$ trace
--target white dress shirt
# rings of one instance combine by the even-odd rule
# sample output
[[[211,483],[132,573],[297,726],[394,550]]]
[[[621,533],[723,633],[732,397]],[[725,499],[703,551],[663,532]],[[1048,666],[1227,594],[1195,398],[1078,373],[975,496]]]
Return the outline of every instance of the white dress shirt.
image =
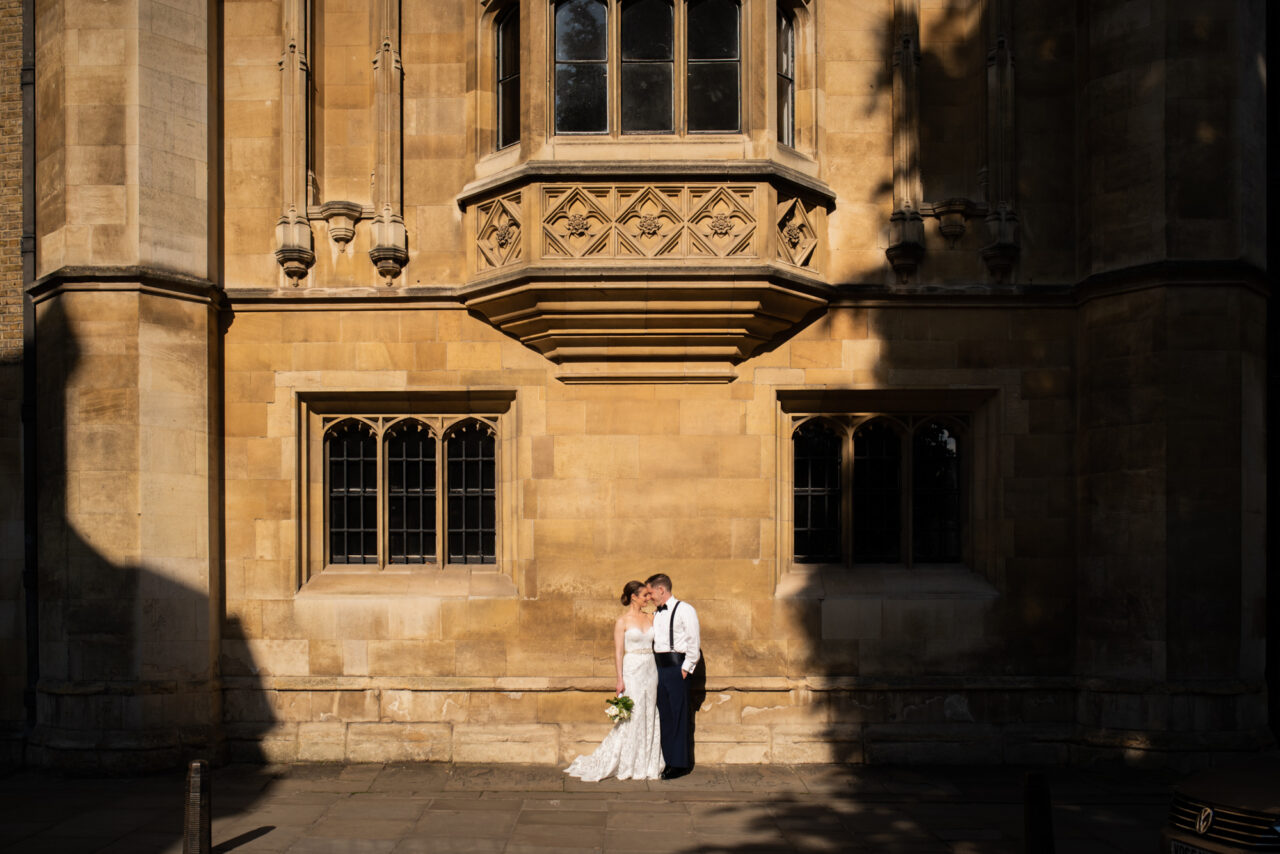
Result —
[[[680,652],[685,654],[682,669],[689,673],[693,672],[700,658],[700,628],[696,610],[688,603],[671,596],[666,603],[666,610],[656,612],[654,619],[654,652]],[[671,644],[671,614],[677,602],[681,605],[675,612],[674,635],[674,651]]]

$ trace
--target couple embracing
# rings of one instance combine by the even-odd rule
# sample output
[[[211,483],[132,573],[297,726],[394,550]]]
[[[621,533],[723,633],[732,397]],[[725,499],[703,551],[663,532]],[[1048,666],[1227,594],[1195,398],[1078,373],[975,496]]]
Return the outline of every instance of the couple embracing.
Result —
[[[634,702],[630,718],[619,721],[592,755],[575,758],[565,773],[592,783],[614,775],[619,779],[671,779],[688,773],[692,764],[689,691],[689,681],[700,659],[700,631],[695,608],[673,596],[671,579],[665,574],[654,574],[646,582],[630,581],[624,586],[620,602],[627,608],[615,623],[615,667],[617,675],[616,694],[628,696]],[[652,615],[642,609],[651,602],[657,606]]]

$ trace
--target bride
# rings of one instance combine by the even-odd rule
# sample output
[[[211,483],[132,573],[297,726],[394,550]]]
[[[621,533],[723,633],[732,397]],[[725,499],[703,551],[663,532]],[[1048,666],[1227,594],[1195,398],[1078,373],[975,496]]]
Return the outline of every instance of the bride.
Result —
[[[621,603],[628,609],[615,621],[614,634],[615,646],[616,694],[629,696],[634,704],[630,719],[617,723],[592,755],[577,757],[564,772],[588,782],[596,782],[613,775],[620,779],[658,779],[663,768],[660,730],[656,703],[657,673],[653,650],[653,617],[640,609],[651,600],[649,589],[641,581],[629,581],[623,588]]]

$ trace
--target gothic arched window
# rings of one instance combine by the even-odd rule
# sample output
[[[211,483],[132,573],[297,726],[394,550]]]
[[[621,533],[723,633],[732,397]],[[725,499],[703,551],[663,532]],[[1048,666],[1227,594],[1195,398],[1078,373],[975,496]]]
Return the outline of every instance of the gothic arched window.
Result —
[[[390,563],[426,563],[434,560],[436,552],[436,440],[427,426],[417,419],[407,419],[394,425],[387,433],[386,457],[388,503],[388,558]]]
[[[372,427],[356,419],[347,419],[337,424],[326,433],[324,441],[328,489],[328,535],[329,562],[337,564],[355,564],[378,563],[378,502],[377,441]]]
[[[446,442],[447,554],[449,563],[494,563],[496,554],[496,490],[495,437],[492,427],[477,420],[467,420],[451,431]]]
[[[833,426],[820,418],[804,422],[793,434],[794,547],[795,560],[802,562],[827,562],[840,560],[842,552],[840,530],[842,448],[843,439]]]
[[[854,431],[853,508],[853,558],[855,562],[896,563],[902,560],[901,543],[902,531],[901,496],[902,480],[902,442],[900,433],[886,419],[874,419],[861,425]]]

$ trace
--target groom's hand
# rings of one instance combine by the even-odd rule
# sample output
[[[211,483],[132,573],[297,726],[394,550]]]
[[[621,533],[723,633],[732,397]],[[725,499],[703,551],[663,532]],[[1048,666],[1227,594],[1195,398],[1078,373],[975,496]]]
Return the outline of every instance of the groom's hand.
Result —
[[[681,668],[681,673],[682,679],[687,679],[689,672],[682,669]]]

